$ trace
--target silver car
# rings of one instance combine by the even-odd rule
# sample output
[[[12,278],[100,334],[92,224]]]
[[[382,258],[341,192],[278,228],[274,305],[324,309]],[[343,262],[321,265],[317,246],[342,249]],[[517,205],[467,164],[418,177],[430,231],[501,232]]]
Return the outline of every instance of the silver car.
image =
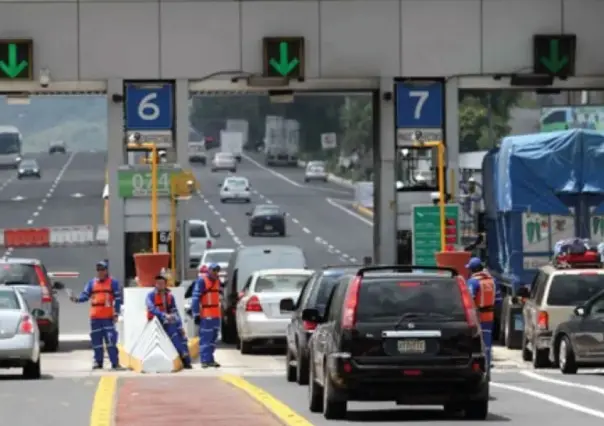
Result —
[[[40,354],[40,333],[35,318],[39,314],[39,310],[30,311],[24,299],[18,290],[10,286],[0,286],[0,368],[23,368],[23,378],[30,379],[39,379],[41,375]]]
[[[279,307],[282,299],[297,299],[305,283],[314,272],[306,269],[268,269],[254,272],[248,279],[241,293],[241,297],[236,308],[236,323],[240,344],[240,350],[242,354],[251,353],[254,343],[273,343],[277,341],[285,341],[287,327],[291,319],[291,312],[282,312]]]
[[[234,173],[237,171],[237,162],[235,156],[231,153],[225,152],[221,152],[215,154],[212,160],[211,172],[213,172],[222,170],[226,170]]]
[[[305,177],[304,179],[306,183],[312,180],[318,180],[326,182],[328,181],[328,175],[326,170],[326,166],[325,162],[321,161],[311,161],[307,163],[305,170]]]

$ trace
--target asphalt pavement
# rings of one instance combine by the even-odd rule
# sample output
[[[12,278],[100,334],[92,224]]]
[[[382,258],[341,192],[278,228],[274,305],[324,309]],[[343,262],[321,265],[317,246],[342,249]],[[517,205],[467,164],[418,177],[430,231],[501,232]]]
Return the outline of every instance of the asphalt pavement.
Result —
[[[252,187],[252,204],[228,203],[221,203],[219,195],[219,186],[229,174],[228,172],[212,172],[209,166],[192,166],[201,186],[201,197],[188,201],[188,210],[190,217],[208,220],[211,226],[222,234],[216,245],[223,247],[247,246],[261,244],[289,244],[301,247],[306,253],[311,268],[316,268],[326,264],[340,264],[361,263],[363,256],[372,255],[372,227],[368,221],[346,208],[346,204],[352,201],[353,193],[351,189],[341,187],[331,183],[315,182],[305,183],[303,170],[296,168],[277,167],[271,168],[266,167],[259,156],[250,156],[246,154],[238,167],[236,175],[248,178]],[[249,237],[248,232],[249,218],[244,214],[255,205],[267,203],[277,205],[287,214],[287,237]]]

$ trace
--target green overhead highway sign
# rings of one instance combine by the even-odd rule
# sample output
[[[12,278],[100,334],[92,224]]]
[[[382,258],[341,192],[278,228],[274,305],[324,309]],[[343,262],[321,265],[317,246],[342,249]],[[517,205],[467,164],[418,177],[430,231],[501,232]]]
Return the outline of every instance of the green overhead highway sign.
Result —
[[[567,34],[565,35],[534,35],[534,72],[537,74],[546,74],[561,77],[573,76],[575,72],[576,46],[576,35]]]
[[[145,197],[150,197],[152,188],[151,177],[151,171],[125,170],[118,170],[118,180],[119,196],[122,198]],[[170,183],[172,175],[180,172],[177,170],[168,170],[159,168],[158,172],[157,189],[158,196],[165,197],[170,195]]]
[[[273,77],[304,78],[304,37],[265,37],[263,40],[263,73],[265,77]]]
[[[16,40],[4,39],[0,41],[0,80],[32,80],[33,76],[33,41],[29,39],[25,40]]]

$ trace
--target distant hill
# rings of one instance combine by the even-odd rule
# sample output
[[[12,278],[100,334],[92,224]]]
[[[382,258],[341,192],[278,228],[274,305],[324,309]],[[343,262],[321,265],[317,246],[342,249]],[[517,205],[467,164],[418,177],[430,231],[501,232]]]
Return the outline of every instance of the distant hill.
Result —
[[[0,97],[0,125],[12,125],[18,127],[24,136],[24,152],[43,152],[47,150],[50,142],[57,140],[63,140],[71,151],[106,150],[107,146],[107,105],[105,96],[95,96],[73,95],[71,96],[33,96],[28,105],[10,105],[6,103],[5,97]]]

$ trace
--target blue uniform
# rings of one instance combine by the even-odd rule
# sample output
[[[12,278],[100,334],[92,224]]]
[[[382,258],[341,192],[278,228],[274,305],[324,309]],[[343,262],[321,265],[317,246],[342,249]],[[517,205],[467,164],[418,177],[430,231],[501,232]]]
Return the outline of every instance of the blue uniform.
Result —
[[[103,346],[105,345],[110,362],[114,368],[119,366],[119,360],[118,351],[116,346],[118,339],[118,334],[115,327],[114,316],[119,315],[122,302],[120,285],[117,280],[111,278],[107,278],[110,282],[110,291],[113,298],[113,305],[111,310],[112,315],[97,315],[94,311],[102,311],[104,307],[95,308],[93,299],[91,308],[90,323],[91,330],[90,334],[94,357],[95,364],[102,367],[104,358],[103,353]],[[75,298],[76,303],[82,303],[87,302],[97,294],[94,287],[102,282],[95,278],[89,280],[81,294]]]
[[[190,359],[188,349],[188,341],[183,329],[183,325],[176,306],[174,298],[167,289],[165,294],[161,295],[155,288],[146,296],[146,305],[149,319],[156,317],[160,322],[169,338],[185,364],[190,364]],[[159,309],[155,299],[165,297],[165,311]],[[166,314],[172,315],[176,318],[171,322],[167,322]]]
[[[493,313],[485,313],[484,315],[479,312],[479,317],[482,333],[483,340],[485,345],[487,366],[487,369],[490,369],[491,361],[491,354],[493,338],[492,339],[493,325]],[[479,302],[481,299],[481,294],[482,286],[481,281],[490,280],[493,282],[493,286],[496,287],[493,278],[486,272],[481,271],[473,274],[471,276],[467,282],[471,295],[479,310],[482,306]],[[491,317],[491,320],[484,320],[481,316]],[[493,301],[496,302],[497,299],[496,294]],[[494,310],[494,304],[492,307]]]
[[[216,295],[216,291],[221,292],[223,285],[218,278],[214,280],[205,275],[198,278],[194,284],[191,306],[193,318],[200,318],[199,328],[200,360],[202,364],[215,363],[214,354],[220,326],[220,309],[217,304],[218,300],[213,301],[210,307],[208,303],[208,297]],[[208,291],[206,284],[206,278],[217,287],[217,290]]]

